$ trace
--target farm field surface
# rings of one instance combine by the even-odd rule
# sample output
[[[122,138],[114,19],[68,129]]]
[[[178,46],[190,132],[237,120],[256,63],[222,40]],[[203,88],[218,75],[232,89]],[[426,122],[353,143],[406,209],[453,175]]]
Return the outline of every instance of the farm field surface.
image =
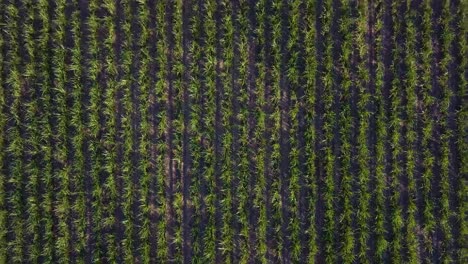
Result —
[[[467,186],[468,160],[467,109],[468,67],[468,0],[55,0],[0,0],[0,263],[433,263],[468,263]]]

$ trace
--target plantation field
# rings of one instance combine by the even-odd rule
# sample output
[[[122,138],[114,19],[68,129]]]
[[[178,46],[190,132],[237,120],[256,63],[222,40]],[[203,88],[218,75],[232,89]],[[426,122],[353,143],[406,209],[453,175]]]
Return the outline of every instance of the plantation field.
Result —
[[[468,161],[467,126],[468,51],[468,1],[460,0],[9,0],[0,0],[0,263],[416,263],[468,263],[467,186]]]

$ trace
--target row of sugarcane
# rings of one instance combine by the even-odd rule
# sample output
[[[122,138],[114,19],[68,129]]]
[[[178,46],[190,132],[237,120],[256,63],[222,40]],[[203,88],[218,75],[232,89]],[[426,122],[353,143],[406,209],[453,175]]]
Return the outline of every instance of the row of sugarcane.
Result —
[[[359,1],[331,0],[200,0],[162,1],[62,0],[56,1],[4,0],[0,1],[0,105],[0,263],[76,263],[163,263],[289,263],[462,262],[467,258],[466,243],[466,110],[462,102],[467,88],[466,63],[466,3],[457,0]]]

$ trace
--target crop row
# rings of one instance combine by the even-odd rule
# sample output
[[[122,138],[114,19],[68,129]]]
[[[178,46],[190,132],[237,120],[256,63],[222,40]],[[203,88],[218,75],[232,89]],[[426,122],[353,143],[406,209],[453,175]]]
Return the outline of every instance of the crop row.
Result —
[[[140,263],[378,263],[463,262],[466,258],[466,133],[466,108],[463,103],[467,85],[466,1],[455,0],[351,0],[184,0],[180,1],[44,0],[0,0],[0,263],[89,263],[93,262]]]

